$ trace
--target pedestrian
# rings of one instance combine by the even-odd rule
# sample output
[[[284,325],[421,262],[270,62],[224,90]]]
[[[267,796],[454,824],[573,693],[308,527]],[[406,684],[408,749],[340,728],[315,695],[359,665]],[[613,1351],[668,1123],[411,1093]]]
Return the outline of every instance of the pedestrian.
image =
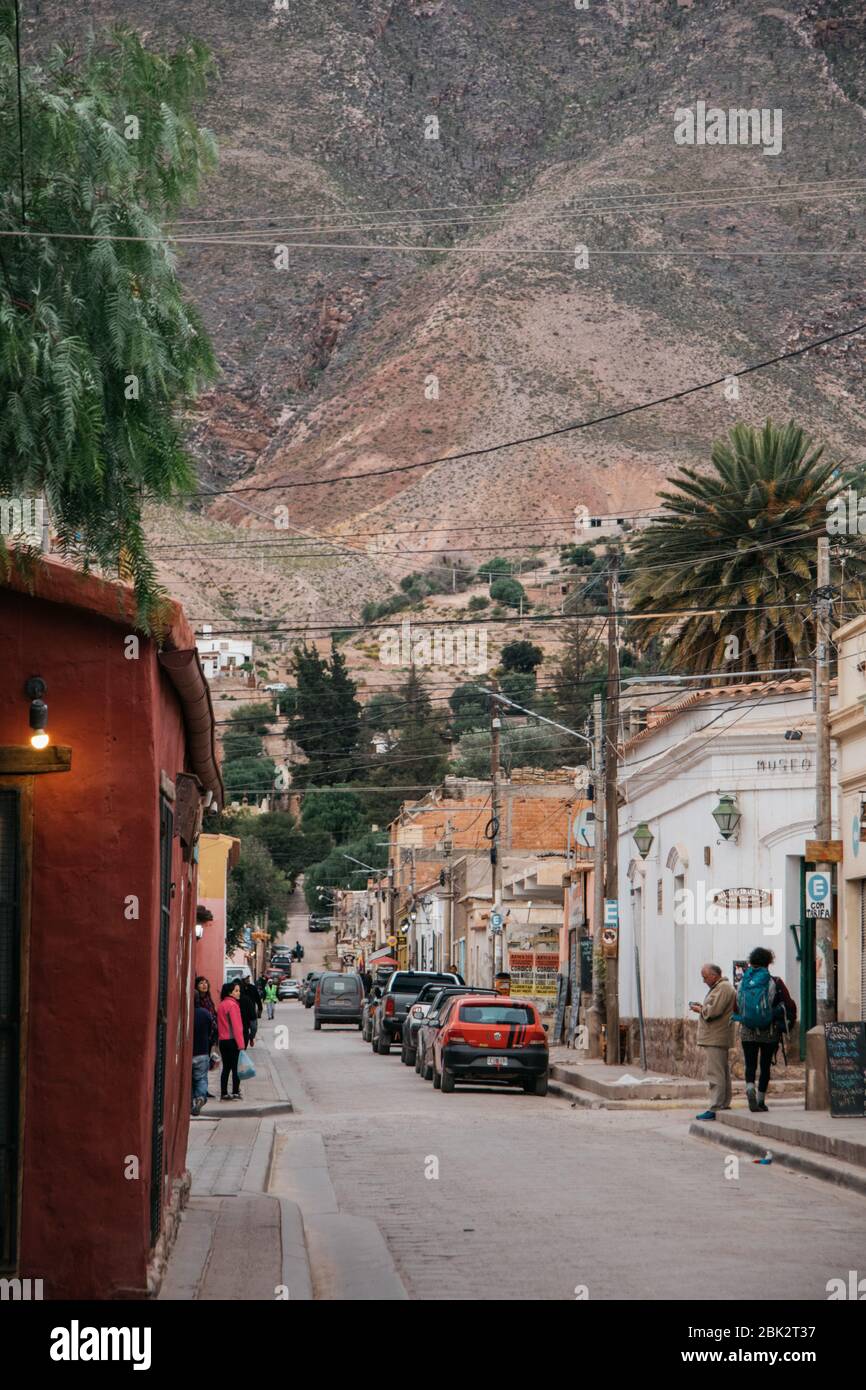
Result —
[[[243,1025],[244,1047],[251,1047],[255,1045],[255,1040],[258,1024],[258,1019],[262,1011],[262,1004],[255,986],[251,980],[242,980],[240,984],[240,1007]]]
[[[212,1028],[215,1021],[202,1002],[200,993],[196,991],[194,1003],[191,1112],[194,1116],[199,1114],[209,1098],[208,1085],[208,1075],[210,1060]]]
[[[741,1041],[744,1057],[747,1101],[751,1112],[767,1112],[766,1100],[771,1069],[780,1041],[787,1032],[791,1019],[796,1017],[796,1009],[781,978],[771,976],[769,968],[775,958],[773,952],[762,946],[752,951],[737,992],[737,1007],[733,1019],[741,1025]]]
[[[263,1001],[267,982],[265,975],[261,975],[256,982],[256,986],[260,999]]]
[[[278,997],[278,993],[277,986],[272,982],[265,984],[264,995],[264,1000],[267,1010],[267,1016],[269,1020],[273,1020],[275,1007]]]
[[[718,965],[709,962],[702,967],[701,974],[708,991],[703,1002],[691,1002],[689,1008],[698,1015],[696,1044],[704,1050],[707,1083],[709,1088],[709,1108],[696,1117],[700,1120],[715,1120],[717,1110],[731,1109],[732,1087],[729,1051],[735,1040],[732,1018],[737,996],[735,990]]]
[[[239,1099],[241,1095],[238,1073],[238,1058],[245,1044],[242,1015],[240,1007],[241,985],[238,980],[224,982],[221,993],[221,1001],[217,1011],[219,1045],[222,1061],[220,1100]],[[228,1094],[229,1074],[232,1080],[232,1096]]]
[[[208,1013],[211,1020],[209,1049],[213,1056],[212,1061],[213,1066],[218,1065],[218,1043],[217,1008],[212,997],[208,977],[200,976],[195,979],[195,1007],[202,1006]],[[206,1099],[214,1099],[214,1095],[208,1090],[206,1094]]]
[[[500,971],[495,975],[493,984],[496,993],[501,995],[510,996],[511,990],[511,976],[509,972],[505,971]]]

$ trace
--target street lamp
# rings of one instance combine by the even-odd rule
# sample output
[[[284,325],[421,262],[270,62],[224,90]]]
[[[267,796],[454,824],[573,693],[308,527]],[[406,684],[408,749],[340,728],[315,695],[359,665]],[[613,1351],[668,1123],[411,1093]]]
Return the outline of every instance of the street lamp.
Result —
[[[647,822],[643,821],[638,824],[633,833],[633,839],[643,860],[647,858],[648,855],[655,838],[650,829]]]
[[[720,802],[711,814],[723,839],[730,840],[737,829],[741,818],[741,813],[732,794],[720,793]]]

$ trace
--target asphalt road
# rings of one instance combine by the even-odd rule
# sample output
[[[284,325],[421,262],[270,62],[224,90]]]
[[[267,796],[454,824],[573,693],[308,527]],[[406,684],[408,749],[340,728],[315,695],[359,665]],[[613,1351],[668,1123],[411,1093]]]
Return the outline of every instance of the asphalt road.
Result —
[[[276,1022],[289,1024],[290,1048],[274,1056],[297,1111],[280,1126],[290,1145],[324,1146],[328,1175],[341,1212],[375,1219],[410,1297],[418,1299],[679,1299],[825,1300],[827,1280],[866,1268],[866,1200],[813,1179],[740,1158],[736,1178],[726,1149],[688,1136],[691,1112],[613,1112],[572,1109],[567,1101],[475,1088],[444,1095],[401,1064],[397,1048],[387,1058],[375,1055],[355,1028],[313,1030],[313,1013],[289,1002],[279,1007]]]

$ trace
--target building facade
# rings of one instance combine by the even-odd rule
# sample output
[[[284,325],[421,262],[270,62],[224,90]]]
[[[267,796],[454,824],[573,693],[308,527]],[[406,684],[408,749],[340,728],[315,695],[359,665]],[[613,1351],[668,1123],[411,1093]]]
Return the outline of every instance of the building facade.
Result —
[[[621,1020],[630,1022],[636,1037],[639,1006],[643,1009],[649,1066],[700,1075],[689,1003],[704,996],[700,966],[713,961],[735,982],[754,946],[766,946],[775,953],[774,972],[782,976],[798,1005],[803,1034],[815,1019],[814,947],[811,926],[805,919],[806,842],[814,834],[816,758],[811,682],[793,679],[778,682],[706,689],[676,699],[624,745],[620,772],[619,865],[619,980]]]
[[[191,1060],[191,997],[197,897],[197,842],[205,806],[219,807],[222,797],[209,696],[190,630],[176,604],[169,606],[162,648],[135,630],[131,590],[44,558],[30,577],[13,566],[0,590],[0,934],[4,984],[0,1092],[3,1109],[0,1163],[0,1248],[4,1269],[19,1277],[43,1279],[47,1298],[141,1298],[156,1286],[185,1191]],[[32,746],[25,684],[40,679],[48,707],[46,747]]]

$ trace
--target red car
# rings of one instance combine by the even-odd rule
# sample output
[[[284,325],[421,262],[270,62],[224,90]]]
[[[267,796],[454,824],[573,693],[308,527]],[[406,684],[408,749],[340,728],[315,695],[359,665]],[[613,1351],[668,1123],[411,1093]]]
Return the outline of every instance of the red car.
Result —
[[[529,1001],[505,996],[493,999],[488,995],[457,995],[442,1018],[432,1044],[433,1085],[445,1092],[452,1092],[457,1082],[487,1083],[520,1085],[526,1093],[542,1096],[547,1093],[549,1057],[547,1036],[535,1005]]]

